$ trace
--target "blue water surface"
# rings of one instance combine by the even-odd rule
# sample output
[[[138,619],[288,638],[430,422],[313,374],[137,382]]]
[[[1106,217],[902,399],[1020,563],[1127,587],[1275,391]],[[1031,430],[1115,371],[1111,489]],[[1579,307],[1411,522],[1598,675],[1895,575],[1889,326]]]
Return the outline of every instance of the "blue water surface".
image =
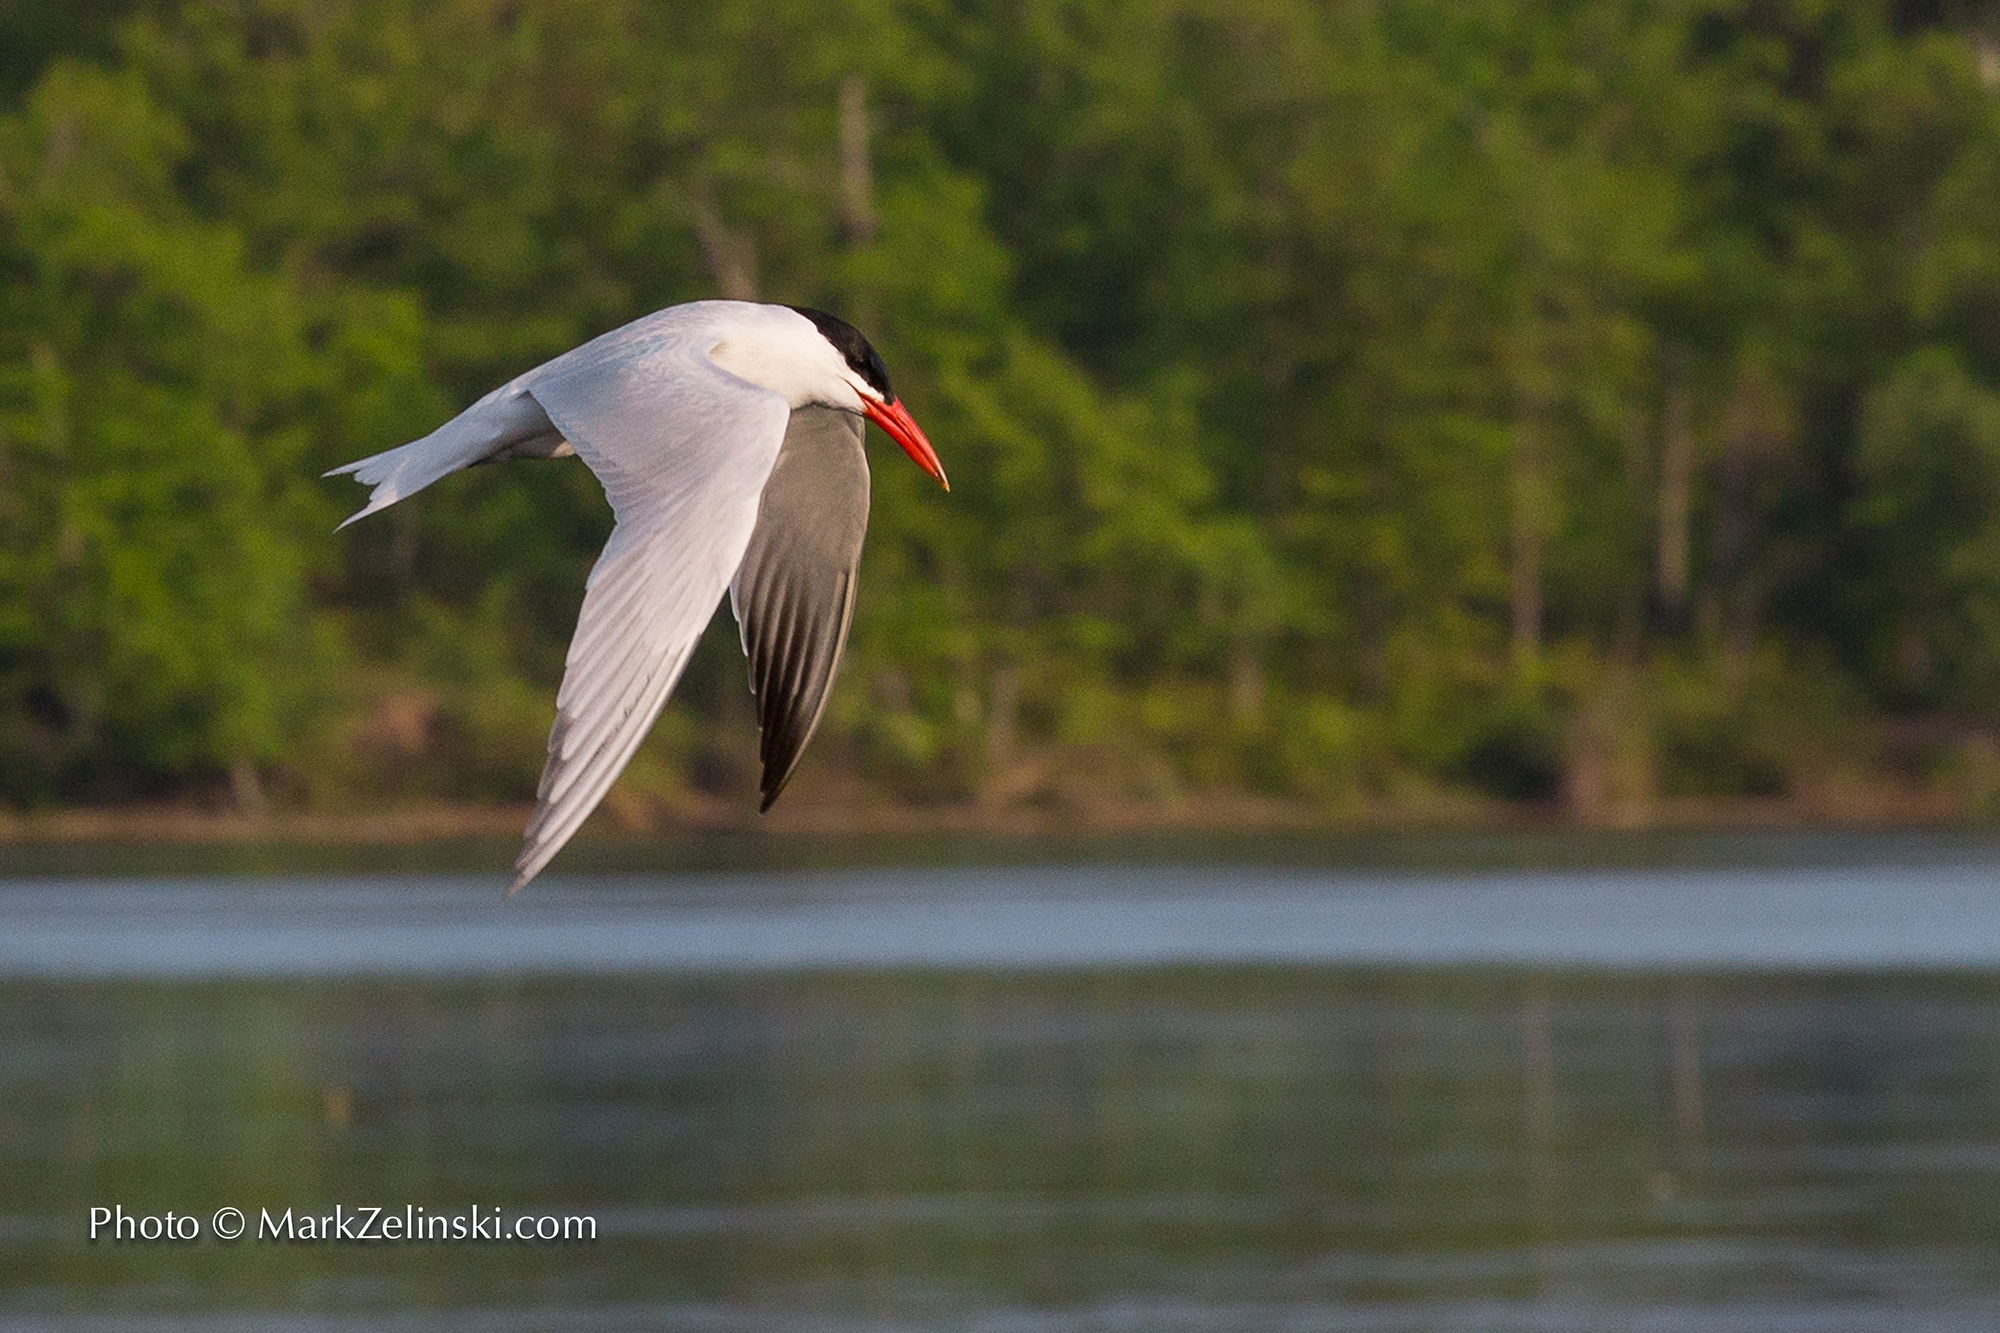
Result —
[[[831,872],[551,877],[506,900],[488,877],[0,881],[0,978],[81,978],[778,972],[807,969],[1031,970],[1181,966],[1518,967],[1799,971],[2000,969],[2000,864],[1968,861],[1925,866],[1367,874],[1231,867],[952,868]]]
[[[506,901],[499,872],[275,865],[256,870],[22,859],[0,884],[0,1328],[657,1328],[715,1330],[1939,1330],[2000,1328],[2000,854],[1976,837],[1786,837],[1637,845],[1431,841],[1368,854],[1241,841],[1220,850],[848,858],[667,854],[548,877]],[[137,1211],[382,1206],[588,1214],[599,1237],[586,1245],[90,1244],[88,1211],[115,1202]]]

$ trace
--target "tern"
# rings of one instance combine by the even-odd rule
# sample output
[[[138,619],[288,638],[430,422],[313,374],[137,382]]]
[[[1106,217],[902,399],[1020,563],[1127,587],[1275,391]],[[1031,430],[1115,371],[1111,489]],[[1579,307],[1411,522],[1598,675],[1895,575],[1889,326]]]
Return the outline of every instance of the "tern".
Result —
[[[932,446],[894,393],[881,359],[860,332],[834,316],[809,308],[714,300],[669,307],[601,336],[509,381],[422,439],[332,470],[372,487],[368,502],[342,528],[468,466],[515,458],[580,456],[602,484],[617,521],[591,573],[567,657],[543,773],[509,896],[537,875],[599,803],[655,721],[726,590],[738,623],[761,727],[761,808],[767,811],[787,783],[822,715],[851,621],[870,496],[863,421],[874,421],[945,490],[949,484]]]

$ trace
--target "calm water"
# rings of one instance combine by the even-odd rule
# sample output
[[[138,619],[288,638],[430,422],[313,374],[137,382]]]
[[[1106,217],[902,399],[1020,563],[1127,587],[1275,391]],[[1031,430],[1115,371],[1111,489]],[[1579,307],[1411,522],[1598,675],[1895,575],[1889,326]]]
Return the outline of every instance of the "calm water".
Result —
[[[541,883],[509,903],[470,853],[419,876],[374,865],[103,865],[47,853],[0,881],[0,1326],[1065,1330],[1585,1330],[1990,1329],[2000,1325],[2000,848],[1972,839],[1748,839],[1646,843],[1260,844],[950,851],[923,869],[850,848],[830,856],[683,848]],[[334,1206],[593,1217],[594,1243],[218,1243],[207,1221],[219,1207],[326,1215]],[[197,1215],[194,1244],[87,1242],[92,1207]]]

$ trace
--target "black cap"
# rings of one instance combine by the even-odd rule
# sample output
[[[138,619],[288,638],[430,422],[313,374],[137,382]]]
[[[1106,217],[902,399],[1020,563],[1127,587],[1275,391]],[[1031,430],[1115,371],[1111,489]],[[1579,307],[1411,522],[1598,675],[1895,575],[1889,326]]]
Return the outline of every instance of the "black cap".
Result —
[[[890,403],[894,403],[896,398],[882,360],[864,336],[852,326],[834,315],[810,307],[789,306],[796,312],[812,321],[826,339],[842,354],[849,366]]]

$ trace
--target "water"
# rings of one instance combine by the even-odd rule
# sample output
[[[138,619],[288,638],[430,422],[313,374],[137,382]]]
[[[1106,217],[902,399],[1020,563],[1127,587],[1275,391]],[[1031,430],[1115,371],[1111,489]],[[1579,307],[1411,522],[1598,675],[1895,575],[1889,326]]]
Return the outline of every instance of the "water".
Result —
[[[985,849],[923,869],[847,853],[844,866],[728,865],[554,878],[503,904],[497,876],[278,865],[221,877],[185,863],[151,878],[49,862],[0,887],[0,1326],[30,1328],[152,1327],[1133,1330],[1991,1329],[2000,1321],[2000,854],[1984,842],[1929,839],[1742,839],[1691,844],[1386,844],[1371,851],[1239,845],[1221,866],[1182,846],[998,866]],[[217,1208],[324,1214],[335,1206],[592,1218],[596,1240],[539,1244],[219,1243],[206,1230]],[[87,1242],[91,1208],[202,1218],[194,1244]]]

